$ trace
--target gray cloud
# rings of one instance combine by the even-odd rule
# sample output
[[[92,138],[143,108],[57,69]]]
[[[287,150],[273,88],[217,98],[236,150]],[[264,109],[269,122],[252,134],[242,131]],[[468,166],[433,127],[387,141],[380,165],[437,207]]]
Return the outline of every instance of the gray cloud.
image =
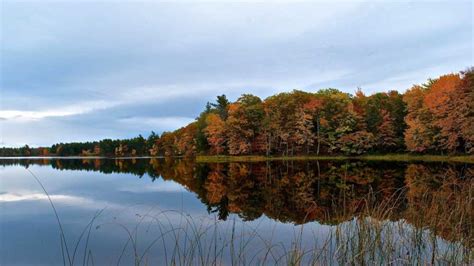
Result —
[[[414,84],[447,72],[459,71],[472,64],[472,4],[466,1],[420,2],[405,1],[384,3],[377,1],[372,2],[256,3],[221,3],[83,2],[78,3],[66,1],[49,3],[5,1],[2,5],[1,23],[2,37],[1,53],[2,57],[1,74],[2,103],[0,114],[2,141],[5,145],[20,145],[24,143],[46,145],[59,141],[81,140],[108,137],[127,137],[153,130],[159,132],[183,125],[199,114],[206,102],[223,93],[235,100],[241,93],[253,93],[263,98],[274,93],[298,88],[312,90],[328,87],[334,87],[353,93],[358,86],[369,92],[395,89],[403,91]]]

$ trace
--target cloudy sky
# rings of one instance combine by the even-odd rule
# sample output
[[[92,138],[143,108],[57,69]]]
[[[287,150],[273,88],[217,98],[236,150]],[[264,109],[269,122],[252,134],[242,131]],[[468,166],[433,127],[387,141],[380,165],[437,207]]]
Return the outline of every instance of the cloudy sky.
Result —
[[[171,3],[124,1],[59,1],[53,2],[39,1],[23,2],[3,0],[1,4],[1,96],[0,117],[1,135],[0,146],[49,145],[58,142],[131,137],[139,134],[148,135],[151,130],[159,133],[185,125],[197,116],[207,101],[212,101],[216,95],[225,94],[233,101],[242,93],[252,93],[264,98],[275,93],[297,88],[309,91],[330,87],[353,93],[358,86],[368,93],[393,89],[404,91],[412,85],[441,74],[460,71],[473,64],[473,4],[469,1],[374,1],[370,2],[348,1],[273,3],[266,1],[255,3],[221,2],[217,3],[180,1]]]

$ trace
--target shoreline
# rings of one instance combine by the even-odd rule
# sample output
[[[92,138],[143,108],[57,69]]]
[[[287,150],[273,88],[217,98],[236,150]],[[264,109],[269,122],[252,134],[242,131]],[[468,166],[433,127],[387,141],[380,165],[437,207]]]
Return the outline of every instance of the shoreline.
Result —
[[[453,162],[474,164],[474,155],[458,155],[454,156],[444,155],[423,155],[401,154],[388,154],[384,155],[372,155],[350,156],[316,156],[312,155],[304,156],[273,156],[251,155],[240,156],[222,155],[198,155],[190,158],[194,159],[199,163],[239,162],[252,162],[275,161],[320,160],[356,160],[379,161],[403,161],[407,162],[412,161],[435,162]],[[118,157],[96,156],[19,156],[15,157],[0,157],[0,159],[8,160],[9,159],[90,159],[149,159],[154,158],[161,159],[168,158],[165,156],[134,156]],[[175,158],[183,158],[183,156],[169,156]]]
[[[196,156],[196,162],[251,162],[274,161],[318,160],[356,160],[379,161],[405,161],[407,162],[412,161],[435,162],[453,162],[474,164],[474,155],[468,155],[453,156],[443,155],[421,155],[399,154],[389,154],[385,155],[373,155],[351,156],[310,156],[312,155],[304,156],[252,156],[251,155],[245,156],[226,156],[213,155],[215,156],[200,155]]]

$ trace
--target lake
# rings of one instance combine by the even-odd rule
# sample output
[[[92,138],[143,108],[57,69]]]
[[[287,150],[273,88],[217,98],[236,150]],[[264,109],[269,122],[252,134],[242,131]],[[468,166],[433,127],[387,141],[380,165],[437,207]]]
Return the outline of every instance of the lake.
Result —
[[[453,263],[458,264],[469,264],[473,262],[474,234],[474,165],[458,163],[386,162],[348,160],[276,161],[248,163],[197,163],[191,160],[147,158],[137,159],[82,159],[32,158],[26,159],[0,159],[1,226],[0,265],[167,265],[296,264],[361,264],[375,261],[381,264]]]

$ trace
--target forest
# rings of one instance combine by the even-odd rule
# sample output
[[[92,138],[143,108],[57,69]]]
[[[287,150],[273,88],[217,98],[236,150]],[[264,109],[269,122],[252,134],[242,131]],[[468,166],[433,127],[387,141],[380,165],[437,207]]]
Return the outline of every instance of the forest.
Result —
[[[230,102],[225,95],[217,96],[216,102],[207,104],[204,110],[194,122],[172,132],[164,132],[160,135],[153,132],[146,138],[141,135],[135,138],[118,140],[106,139],[99,141],[67,143],[58,143],[48,147],[0,148],[0,156],[107,156],[112,157],[145,156],[248,155],[283,156],[310,155],[349,155],[406,153],[442,155],[455,154],[474,154],[474,68],[470,68],[465,71],[444,75],[420,85],[415,85],[403,93],[394,90],[366,95],[359,88],[354,95],[333,88],[323,89],[313,93],[299,90],[274,95],[262,100],[253,94],[244,94],[234,102]]]

